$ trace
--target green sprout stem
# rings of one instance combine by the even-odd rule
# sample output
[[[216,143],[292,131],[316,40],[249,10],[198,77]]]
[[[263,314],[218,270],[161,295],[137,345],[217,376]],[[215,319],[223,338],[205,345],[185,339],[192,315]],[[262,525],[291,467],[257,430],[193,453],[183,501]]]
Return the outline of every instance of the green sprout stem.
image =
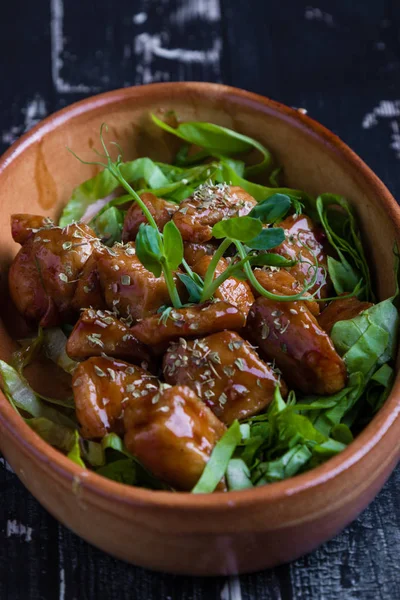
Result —
[[[219,261],[223,256],[225,252],[229,247],[232,243],[232,239],[226,238],[221,244],[213,256],[211,261],[208,267],[204,280],[204,286],[200,302],[203,302],[210,297],[209,291],[208,291],[213,281],[213,277],[217,266]]]
[[[119,155],[117,161],[113,162],[103,138],[103,130],[107,130],[107,126],[103,123],[100,130],[100,140],[105,153],[104,156],[107,162],[103,163],[99,161],[85,161],[80,158],[70,149],[69,150],[78,160],[84,164],[95,164],[107,169],[110,173],[128,193],[131,198],[139,205],[148,222],[156,231],[161,243],[161,247],[163,247],[163,237],[159,230],[157,225],[150,211],[137,193],[130,185],[122,175],[119,168],[121,160],[121,155]],[[170,297],[174,308],[181,308],[182,305],[176,285],[171,272],[164,257],[161,260],[162,270]]]
[[[305,285],[302,291],[293,295],[278,295],[268,291],[259,283],[254,274],[249,263],[247,261],[244,265],[244,271],[249,281],[255,290],[261,295],[269,299],[276,301],[309,301],[314,300],[313,294],[305,295],[315,284],[318,276],[318,264],[316,264],[314,274],[309,283]],[[236,245],[239,255],[242,259],[245,259],[247,255],[245,250],[241,242],[235,240],[233,243]]]

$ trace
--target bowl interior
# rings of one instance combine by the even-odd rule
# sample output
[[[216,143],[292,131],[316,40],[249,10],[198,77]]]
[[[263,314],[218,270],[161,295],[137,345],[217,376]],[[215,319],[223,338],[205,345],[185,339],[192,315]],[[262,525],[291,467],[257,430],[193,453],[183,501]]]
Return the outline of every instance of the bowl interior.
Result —
[[[381,300],[394,292],[393,263],[393,244],[397,236],[399,216],[397,206],[386,189],[361,161],[334,136],[314,122],[293,110],[233,89],[207,84],[171,84],[129,89],[106,94],[71,107],[47,120],[24,138],[16,148],[7,154],[0,165],[0,200],[1,204],[0,239],[0,254],[2,313],[0,328],[0,357],[7,361],[14,347],[13,339],[22,327],[9,302],[7,290],[7,268],[19,247],[11,238],[9,220],[10,213],[22,212],[42,214],[57,218],[75,186],[99,172],[97,167],[82,164],[67,151],[68,146],[87,161],[95,159],[92,148],[100,148],[99,134],[101,123],[106,122],[109,127],[107,141],[117,141],[121,146],[126,160],[141,156],[149,156],[156,160],[171,161],[177,149],[177,141],[152,123],[149,115],[151,111],[161,116],[173,109],[179,120],[210,121],[256,138],[272,150],[278,163],[284,167],[285,185],[306,191],[315,195],[324,192],[340,193],[350,200],[357,213],[372,265],[379,265],[379,269],[373,269],[377,294]],[[52,376],[45,379],[51,389],[59,389],[61,382]],[[43,384],[42,372],[39,368],[32,376]]]

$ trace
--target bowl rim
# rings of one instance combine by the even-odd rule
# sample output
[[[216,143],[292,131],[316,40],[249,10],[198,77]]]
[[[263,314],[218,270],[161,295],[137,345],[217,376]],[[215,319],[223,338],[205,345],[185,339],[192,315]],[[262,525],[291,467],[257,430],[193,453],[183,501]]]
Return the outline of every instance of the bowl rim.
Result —
[[[69,484],[79,483],[82,488],[103,498],[112,498],[120,503],[135,506],[159,507],[191,511],[224,511],[228,508],[278,501],[321,485],[348,469],[368,454],[395,424],[400,431],[400,374],[398,373],[390,394],[384,405],[367,426],[343,452],[310,471],[279,482],[251,489],[220,494],[192,494],[188,492],[171,492],[152,490],[131,486],[109,480],[87,469],[83,469],[39,437],[13,409],[4,394],[0,391],[0,424],[8,433],[14,444],[18,445],[24,454],[30,454],[44,468],[50,468]],[[338,155],[352,165],[364,182],[379,199],[385,211],[394,223],[397,240],[400,244],[400,208],[387,188],[363,161],[339,138],[318,122],[296,109],[251,92],[220,84],[200,82],[171,82],[150,84],[117,89],[80,100],[50,115],[17,140],[0,158],[0,178],[10,164],[26,149],[62,124],[75,117],[109,104],[115,104],[136,96],[166,94],[170,91],[183,96],[191,92],[205,96],[212,94],[232,100],[288,122],[316,140],[333,154]],[[394,452],[388,457],[393,460]]]

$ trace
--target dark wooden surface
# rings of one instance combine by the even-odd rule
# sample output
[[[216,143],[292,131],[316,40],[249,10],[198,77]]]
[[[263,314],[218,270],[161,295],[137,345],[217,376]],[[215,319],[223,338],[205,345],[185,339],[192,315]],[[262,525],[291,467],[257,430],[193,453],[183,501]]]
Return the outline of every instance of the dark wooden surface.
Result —
[[[400,194],[399,160],[400,156],[400,3],[396,0],[320,0],[313,5],[297,0],[90,0],[2,0],[0,9],[0,151],[44,116],[87,95],[123,86],[159,81],[198,80],[222,82],[255,91],[294,106],[307,108],[309,113],[338,134],[361,155],[398,198]],[[346,530],[312,554],[274,570],[238,578],[199,579],[156,574],[124,564],[91,547],[56,522],[24,488],[3,460],[0,465],[0,600],[137,600],[257,600],[329,600],[333,599],[392,600],[400,599],[400,467],[393,475],[372,505]]]

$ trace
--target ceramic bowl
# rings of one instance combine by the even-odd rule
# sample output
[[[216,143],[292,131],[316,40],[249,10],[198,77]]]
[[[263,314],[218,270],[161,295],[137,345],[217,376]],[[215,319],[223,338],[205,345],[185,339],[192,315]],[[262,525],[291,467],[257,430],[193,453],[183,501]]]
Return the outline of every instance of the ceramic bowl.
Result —
[[[314,470],[285,481],[246,491],[209,495],[195,495],[140,489],[113,482],[81,468],[41,440],[13,410],[2,394],[0,398],[0,445],[5,457],[25,486],[52,515],[87,541],[115,556],[143,567],[177,573],[197,575],[233,574],[254,571],[291,560],[311,550],[334,535],[356,517],[376,495],[393,469],[400,455],[400,380],[398,376],[390,396],[374,419],[345,451]],[[342,194],[350,200],[357,211],[368,250],[371,265],[380,265],[373,272],[379,299],[387,298],[393,291],[393,243],[400,238],[400,209],[387,189],[363,162],[338,138],[315,121],[293,109],[248,92],[219,85],[200,83],[167,83],[118,90],[90,98],[68,107],[44,120],[9,149],[0,161],[0,197],[1,201],[0,248],[2,319],[0,334],[0,357],[7,361],[14,346],[12,329],[16,322],[7,300],[7,269],[18,248],[11,238],[9,222],[10,213],[21,212],[46,214],[56,218],[76,185],[95,174],[96,168],[78,163],[64,148],[69,146],[84,157],[92,157],[91,148],[99,143],[99,127],[104,120],[109,126],[109,135],[121,144],[126,159],[146,155],[169,162],[174,140],[151,123],[148,113],[175,110],[181,120],[211,121],[256,138],[270,148],[285,169],[286,184],[312,193],[331,192]],[[38,379],[57,385],[52,378],[39,374]]]

